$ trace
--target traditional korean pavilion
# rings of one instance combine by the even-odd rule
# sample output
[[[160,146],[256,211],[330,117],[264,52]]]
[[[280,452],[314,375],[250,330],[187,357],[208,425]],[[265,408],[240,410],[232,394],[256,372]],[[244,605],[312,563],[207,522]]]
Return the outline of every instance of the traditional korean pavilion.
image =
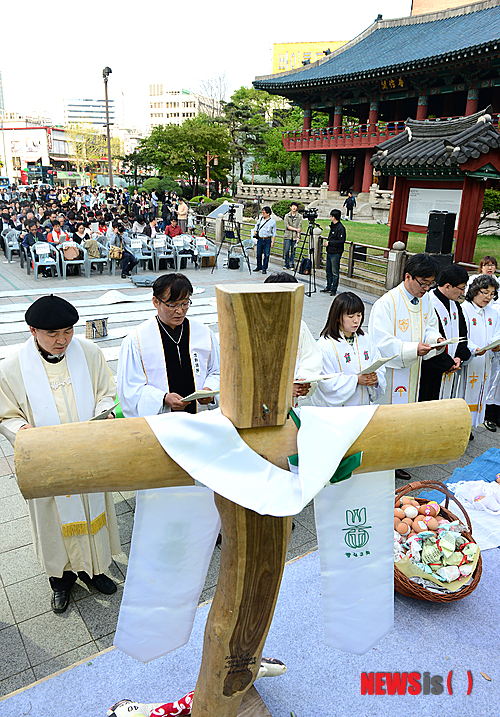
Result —
[[[370,162],[375,147],[405,131],[407,117],[434,122],[476,114],[479,108],[492,107],[492,124],[497,127],[500,108],[500,0],[486,1],[444,11],[385,21],[380,17],[363,33],[325,58],[296,70],[255,78],[254,87],[285,98],[304,109],[303,131],[284,135],[283,141],[287,150],[301,153],[300,186],[308,186],[309,157],[312,152],[326,154],[326,181],[331,191],[352,189],[356,192],[368,192],[373,179],[373,168]],[[311,130],[311,111],[325,112],[325,127]],[[348,185],[338,183],[340,164],[353,166]],[[393,175],[381,176],[381,188],[392,187]],[[343,116],[351,118],[350,127],[343,123]]]
[[[473,261],[474,252],[485,189],[488,181],[500,181],[500,134],[492,122],[491,106],[478,113],[457,119],[434,122],[407,119],[405,131],[375,147],[375,153],[370,162],[384,174],[396,177],[389,238],[390,248],[397,241],[407,242],[409,231],[426,232],[428,209],[440,206],[457,214],[455,261],[469,263]]]

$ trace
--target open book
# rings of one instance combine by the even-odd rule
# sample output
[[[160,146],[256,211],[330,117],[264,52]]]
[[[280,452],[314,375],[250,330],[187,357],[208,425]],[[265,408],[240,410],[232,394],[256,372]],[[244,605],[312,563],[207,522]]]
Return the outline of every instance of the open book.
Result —
[[[182,398],[182,401],[189,402],[210,397],[213,397],[219,394],[221,392],[218,390],[213,391],[203,390],[199,390],[201,391],[196,391],[186,397]]]
[[[495,348],[500,345],[500,339],[497,339],[483,348],[479,349],[479,352],[486,351]]]
[[[428,344],[431,348],[436,349],[442,348],[448,345],[457,343],[467,341],[467,337],[460,337],[458,338],[452,338],[438,343]]]
[[[391,357],[381,358],[377,360],[367,367],[362,370],[358,375],[366,375],[374,372],[387,363],[395,358],[396,358],[397,354]]]

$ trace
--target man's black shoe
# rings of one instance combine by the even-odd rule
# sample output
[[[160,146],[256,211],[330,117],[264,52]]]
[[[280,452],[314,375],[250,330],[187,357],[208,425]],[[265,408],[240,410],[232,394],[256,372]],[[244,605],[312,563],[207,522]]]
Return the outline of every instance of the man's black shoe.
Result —
[[[104,574],[95,575],[91,578],[86,572],[78,572],[78,578],[88,586],[92,586],[100,592],[109,595],[115,593],[117,589],[116,585],[109,577]]]
[[[496,432],[497,429],[495,423],[492,421],[484,419],[484,425],[486,429],[492,432]]]
[[[330,296],[336,296],[336,292],[332,292],[334,291],[330,292]]]
[[[325,288],[319,291],[322,293],[330,293],[331,289],[329,288]]]
[[[259,272],[263,270],[259,268],[258,268],[256,268],[252,271],[255,272]]]
[[[396,469],[395,472],[395,477],[401,480],[410,481],[411,479],[411,475],[406,471],[402,469]]]
[[[54,613],[61,613],[65,612],[69,604],[70,596],[70,589],[66,590],[57,590],[52,593],[51,602],[51,608]]]

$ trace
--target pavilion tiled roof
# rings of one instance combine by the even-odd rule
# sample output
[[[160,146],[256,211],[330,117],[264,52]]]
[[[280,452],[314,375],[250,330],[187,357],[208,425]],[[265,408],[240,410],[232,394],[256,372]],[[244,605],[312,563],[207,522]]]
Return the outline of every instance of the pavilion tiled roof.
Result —
[[[292,88],[303,89],[339,84],[348,81],[378,77],[389,74],[421,68],[441,62],[452,61],[480,53],[488,54],[497,50],[497,42],[500,48],[500,0],[488,0],[453,10],[388,21],[377,21],[362,34],[327,57],[297,70],[256,78],[253,83],[256,88],[274,93]]]
[[[475,114],[457,119],[444,121],[414,120],[409,118],[406,122],[406,130],[375,147],[371,163],[378,169],[404,167],[440,166],[457,168],[470,158],[477,158],[482,154],[500,146],[500,134],[494,126],[490,114],[491,106]]]

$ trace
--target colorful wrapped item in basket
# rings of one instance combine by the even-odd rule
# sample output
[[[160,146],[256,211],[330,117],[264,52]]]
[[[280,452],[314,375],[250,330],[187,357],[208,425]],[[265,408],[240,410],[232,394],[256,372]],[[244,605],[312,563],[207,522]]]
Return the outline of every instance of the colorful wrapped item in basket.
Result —
[[[481,573],[481,559],[479,547],[472,538],[470,521],[464,508],[443,484],[430,481],[407,484],[396,492],[394,525],[395,589],[402,594],[425,600],[443,602],[460,599],[474,590],[478,583]],[[407,496],[409,492],[429,488],[438,489],[446,495],[446,503],[443,508],[437,503]],[[463,512],[469,525],[463,525],[448,509],[449,498],[456,502]]]

